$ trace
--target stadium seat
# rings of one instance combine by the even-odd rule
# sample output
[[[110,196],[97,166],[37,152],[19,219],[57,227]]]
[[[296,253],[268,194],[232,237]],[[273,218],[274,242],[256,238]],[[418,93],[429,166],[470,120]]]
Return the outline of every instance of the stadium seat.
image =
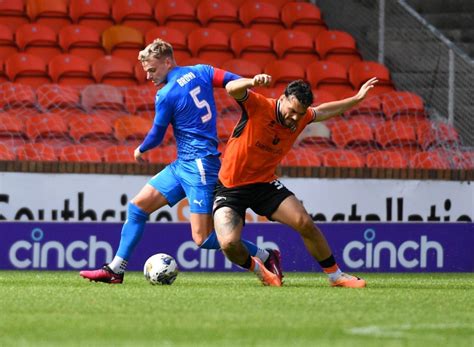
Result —
[[[24,9],[24,2],[16,0],[2,0],[0,3],[0,23],[9,26],[12,31],[14,31],[20,26],[29,22],[29,18],[28,18]]]
[[[321,159],[318,154],[310,148],[302,147],[295,147],[290,150],[283,158],[279,166],[305,167],[318,167],[322,165]]]
[[[358,115],[356,116],[363,115],[367,115],[379,118],[383,120],[384,115],[382,110],[381,101],[381,97],[377,95],[370,96],[369,95],[361,102],[344,113],[351,116]],[[341,98],[346,98],[354,96],[357,92],[354,90],[341,95]]]
[[[357,49],[355,40],[348,32],[333,30],[328,31],[322,31],[315,39],[316,49],[322,59],[337,62],[345,66],[346,69],[354,63],[363,60]]]
[[[92,63],[92,73],[97,83],[102,83],[117,86],[134,86],[138,83],[135,77],[134,66],[132,63],[122,58],[109,55],[98,59]]]
[[[394,90],[389,71],[385,66],[376,62],[368,61],[362,61],[358,62],[355,62],[350,66],[348,71],[349,75],[349,80],[355,89],[358,90],[362,85],[364,83],[372,77],[376,77],[378,81],[377,85],[370,90],[368,94],[369,96],[381,94],[390,92]]]
[[[403,122],[393,121],[388,121],[382,123],[376,127],[375,132],[375,136],[376,142],[386,149],[392,148],[409,147],[418,148],[415,130],[412,126]]]
[[[281,9],[281,19],[286,28],[306,32],[312,37],[316,38],[322,31],[328,30],[321,16],[320,8],[310,3],[298,2],[286,2]]]
[[[237,125],[238,119],[239,118],[233,117],[222,117],[224,118],[219,118],[217,122],[217,132],[219,140],[226,143],[231,136],[236,125]]]
[[[343,149],[351,149],[360,153],[367,153],[375,149],[374,136],[371,128],[367,123],[357,120],[358,119],[347,120],[340,118],[340,121],[334,122],[331,128],[332,141],[339,147]]]
[[[161,145],[156,148],[151,150],[148,154],[148,159],[150,163],[157,164],[169,164],[175,160],[176,160],[177,156],[177,152],[176,147],[175,145]]]
[[[140,140],[140,142],[144,139],[149,130],[151,129],[152,123],[149,119],[144,118],[135,116],[123,116],[116,119],[113,126],[115,136],[118,141],[123,142],[130,140]]]
[[[146,32],[145,37],[145,45],[152,43],[156,38],[160,38],[164,40],[172,45],[175,59],[179,65],[185,60],[191,57],[191,54],[188,48],[186,35],[181,31],[177,29],[164,26],[160,26],[151,29]]]
[[[201,64],[209,64],[209,62],[203,59],[195,57],[191,57],[191,58],[184,59],[180,65],[183,66],[191,66]]]
[[[383,151],[375,151],[367,154],[366,163],[367,167],[372,168],[391,168],[395,169],[402,168],[408,168],[408,162],[406,158],[400,152],[393,150],[385,150]]]
[[[115,0],[112,5],[112,16],[116,24],[134,28],[138,30],[143,34],[157,25],[154,16],[153,10],[147,0]]]
[[[18,83],[7,82],[0,84],[0,109],[9,110],[15,108],[23,109],[28,108],[36,109],[36,95],[34,90],[31,86]]]
[[[81,93],[81,98],[82,104],[87,113],[91,113],[95,110],[100,109],[104,109],[116,111],[125,110],[125,106],[124,102],[123,97],[119,89],[111,85],[99,84],[91,85],[84,88]]]
[[[298,137],[294,144],[309,146],[313,148],[323,149],[324,148],[329,149],[333,149],[337,148],[331,138],[331,131],[327,125],[322,122],[315,122],[307,125]]]
[[[186,35],[190,33],[193,30],[200,27],[200,24],[196,16],[194,7],[186,0],[158,0],[155,7],[155,19],[158,21],[159,25],[170,27],[180,30]]]
[[[27,134],[26,134],[24,121],[17,116],[8,114],[8,111],[0,114],[0,141],[4,139],[16,138],[22,141],[18,142],[23,142],[27,138]]]
[[[349,93],[355,94],[352,86],[349,82],[347,75],[347,71],[344,66],[338,63],[329,61],[318,61],[307,66],[306,71],[307,80],[308,80],[312,87],[314,87],[318,90],[323,90],[329,92],[334,95],[337,99],[341,99]]]
[[[280,30],[273,38],[273,48],[279,59],[291,61],[300,64],[303,68],[320,59],[316,52],[313,45],[313,41],[310,35],[304,32],[293,30]]]
[[[223,61],[226,61],[234,58],[234,55],[229,46],[229,39],[225,33],[216,29],[208,28],[199,28],[192,31],[188,36],[188,46],[193,56],[205,60],[211,65],[216,66],[220,66]]]
[[[58,157],[55,152],[53,147],[50,146],[43,143],[29,143],[17,148],[17,156],[19,160],[28,161],[57,161]]]
[[[94,77],[92,75],[89,62],[81,57],[69,54],[63,54],[55,57],[49,62],[49,74],[53,82],[61,85],[78,86],[87,85],[95,83]]]
[[[14,152],[9,148],[12,148],[6,145],[7,144],[0,143],[0,161],[10,161],[15,160],[16,156]],[[1,128],[1,124],[0,126]]]
[[[251,61],[242,59],[231,59],[222,64],[221,69],[232,72],[243,77],[252,78],[256,75],[262,73],[262,70],[259,65]]]
[[[277,86],[272,88],[266,87],[264,87],[252,88],[253,91],[262,95],[268,98],[277,99],[283,94],[286,86],[284,83],[281,83]]]
[[[239,20],[238,13],[238,8],[230,2],[226,0],[201,0],[197,8],[197,17],[203,27],[217,29],[225,33],[229,36],[238,29],[242,28],[242,25]]]
[[[271,86],[274,87],[282,86],[286,87],[288,83],[294,80],[300,79],[304,79],[305,75],[304,68],[298,64],[290,61],[282,60],[279,60],[268,63],[265,67],[264,72],[272,76],[272,82]]]
[[[8,76],[7,76],[5,72],[4,63],[2,59],[0,59],[0,84],[2,83],[9,82]]]
[[[273,50],[271,38],[265,33],[258,30],[248,29],[239,29],[232,34],[230,39],[231,47],[236,57],[239,58],[251,61],[259,65],[262,69],[267,63],[276,59],[276,55]]]
[[[134,114],[138,112],[149,111],[154,112],[155,108],[155,104],[156,88],[152,86],[138,86],[136,87],[132,86],[124,89],[123,93],[127,110],[131,113]]]
[[[65,147],[61,149],[59,156],[59,161],[74,162],[101,162],[102,160],[101,156],[99,152],[96,148],[92,146],[78,145],[71,145]]]
[[[313,98],[314,98],[312,106],[317,106],[323,103],[330,102],[338,100],[337,99],[333,94],[324,90],[317,90],[313,89]]]
[[[134,66],[134,74],[137,81],[139,85],[144,85],[151,86],[151,83],[146,83],[148,82],[146,73],[145,72],[143,69],[142,63],[139,61],[137,61]]]
[[[345,167],[360,168],[364,166],[365,162],[364,157],[360,155],[353,151],[347,150],[334,150],[332,151],[328,151],[323,154],[323,165],[327,167]]]
[[[240,117],[242,110],[233,97],[230,96],[224,88],[214,88],[214,95],[216,106],[218,116],[231,117]]]
[[[445,123],[440,122],[434,123],[428,122],[424,122],[419,124],[416,129],[417,139],[418,137],[418,142],[423,149],[426,150],[431,147],[436,147],[453,148],[458,147],[460,141],[459,136],[455,128]]]
[[[101,34],[106,29],[114,24],[110,11],[109,0],[70,0],[69,9],[70,16],[74,23],[84,25],[93,28]]]
[[[46,64],[42,58],[28,53],[15,53],[8,57],[5,62],[5,71],[11,82],[26,84],[35,87],[52,81],[47,73]]]
[[[63,109],[80,109],[80,96],[78,90],[75,88],[67,86],[63,86],[56,84],[46,84],[37,88],[36,92],[39,105],[43,112],[54,112]]]
[[[130,28],[125,26],[116,25],[106,29],[102,34],[102,44],[108,54],[125,59],[132,63],[137,62],[138,52],[144,48],[144,39],[142,33],[134,28]]]
[[[104,143],[111,145],[116,143],[113,133],[111,123],[106,120],[102,117],[95,115],[86,114],[84,115],[78,115],[69,119],[68,123],[69,133],[70,137],[77,143],[91,145],[98,145],[103,147]]]
[[[455,163],[460,167],[464,169],[469,170],[470,170],[474,169],[474,151],[471,150],[471,151],[464,152],[460,155],[463,157],[459,160],[463,163],[460,166],[458,162]]]
[[[37,24],[42,24],[48,26],[56,32],[61,28],[71,23],[71,19],[68,12],[68,0],[43,1],[45,0],[26,0],[26,10],[27,14],[31,21]]]
[[[102,45],[100,35],[96,30],[90,27],[82,25],[69,25],[62,28],[59,32],[58,38],[59,44],[65,52],[81,57],[87,60],[91,63],[95,60],[105,55],[105,51]]]
[[[40,114],[33,116],[29,117],[26,121],[26,132],[29,139],[37,142],[42,139],[53,138],[68,138],[68,128],[66,123],[61,116],[53,113],[47,113],[45,114]]]
[[[0,24],[0,61],[2,61],[10,55],[18,52],[18,49],[15,41],[13,32],[9,26],[2,24]]]
[[[280,19],[280,15],[278,7],[270,3],[259,1],[246,1],[239,7],[239,17],[245,28],[256,29],[265,32],[272,38],[276,33],[284,28],[283,24]]]
[[[411,168],[418,169],[449,169],[450,165],[449,161],[438,152],[434,151],[428,152],[423,152],[417,153],[410,157],[409,165]]]
[[[62,53],[62,48],[58,45],[56,33],[48,26],[41,24],[24,24],[17,29],[15,35],[17,44],[20,50],[26,53],[32,54],[37,56],[44,60],[46,64],[54,56]]]
[[[135,163],[134,154],[135,147],[131,146],[119,145],[111,146],[105,149],[104,154],[104,161],[111,163]]]
[[[404,91],[392,91],[381,96],[382,109],[387,119],[399,118],[406,115],[412,116],[423,120],[426,116],[423,101],[421,97],[416,94],[410,92]]]

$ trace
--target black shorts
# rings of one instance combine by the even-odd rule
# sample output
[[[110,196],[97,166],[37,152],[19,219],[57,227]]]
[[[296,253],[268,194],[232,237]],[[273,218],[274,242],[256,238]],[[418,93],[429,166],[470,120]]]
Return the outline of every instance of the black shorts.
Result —
[[[288,197],[295,194],[288,190],[278,179],[268,183],[258,183],[231,188],[227,188],[219,181],[216,186],[214,193],[214,198],[213,215],[220,207],[229,207],[240,215],[245,225],[245,214],[247,208],[251,208],[258,215],[267,217],[270,221],[272,215],[278,208],[281,203]]]

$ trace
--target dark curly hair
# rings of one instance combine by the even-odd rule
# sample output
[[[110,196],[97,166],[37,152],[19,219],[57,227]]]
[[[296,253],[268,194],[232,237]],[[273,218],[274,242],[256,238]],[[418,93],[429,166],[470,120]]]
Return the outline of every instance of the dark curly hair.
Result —
[[[294,95],[299,102],[306,108],[310,106],[313,102],[313,95],[312,90],[310,84],[305,81],[301,80],[296,80],[289,83],[285,89],[284,93],[287,98],[291,95]]]

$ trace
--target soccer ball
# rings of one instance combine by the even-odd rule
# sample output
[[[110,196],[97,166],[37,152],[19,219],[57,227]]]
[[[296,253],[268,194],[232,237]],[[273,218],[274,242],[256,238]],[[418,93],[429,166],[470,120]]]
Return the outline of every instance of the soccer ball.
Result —
[[[171,285],[175,280],[178,274],[178,268],[176,260],[171,256],[167,254],[162,253],[158,253],[148,258],[144,265],[144,275],[148,282],[154,285],[160,284],[165,285]]]

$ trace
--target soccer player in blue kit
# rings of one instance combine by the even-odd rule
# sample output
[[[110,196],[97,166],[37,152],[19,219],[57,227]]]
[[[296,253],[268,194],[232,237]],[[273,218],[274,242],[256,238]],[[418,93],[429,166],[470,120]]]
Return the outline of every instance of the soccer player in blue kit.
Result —
[[[172,46],[161,39],[157,39],[139,53],[138,57],[147,76],[157,86],[164,82],[164,86],[157,92],[155,102],[155,115],[154,124],[141,145],[134,151],[134,156],[137,161],[143,161],[143,153],[159,145],[163,138],[168,125],[172,125],[177,146],[178,158],[151,179],[131,201],[128,206],[128,217],[123,226],[118,250],[112,262],[96,270],[79,272],[81,276],[92,281],[111,283],[122,283],[129,258],[142,235],[149,215],[165,205],[173,206],[185,197],[189,199],[192,236],[195,243],[205,249],[220,249],[213,226],[212,216],[213,192],[216,184],[221,163],[219,158],[220,154],[217,149],[216,110],[212,87],[224,87],[230,81],[241,77],[229,72],[207,65],[185,66],[177,66],[174,58]],[[249,253],[262,261],[262,271],[270,271],[282,278],[279,250],[261,249],[249,241],[243,241]]]

